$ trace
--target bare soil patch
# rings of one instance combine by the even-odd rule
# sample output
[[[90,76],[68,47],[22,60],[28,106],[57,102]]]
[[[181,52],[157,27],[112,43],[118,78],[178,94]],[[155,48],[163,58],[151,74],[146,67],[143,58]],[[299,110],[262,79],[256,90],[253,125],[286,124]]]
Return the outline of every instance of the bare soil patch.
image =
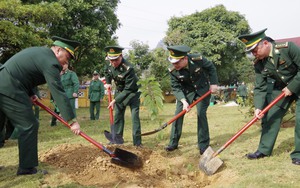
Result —
[[[162,150],[154,151],[145,147],[143,148],[136,148],[132,146],[117,146],[117,147],[134,153],[140,157],[143,162],[143,167],[134,170],[119,166],[110,162],[111,157],[92,145],[70,144],[63,144],[55,147],[40,155],[39,157],[41,161],[54,167],[55,168],[59,168],[63,175],[72,181],[84,186],[109,187],[160,187],[164,188],[183,187],[209,187],[220,184],[224,186],[235,180],[235,177],[232,173],[223,171],[217,173],[212,176],[205,175],[198,167],[200,156],[186,158],[179,155],[170,154]],[[52,181],[46,177],[44,183],[49,186],[57,186],[58,181]],[[106,147],[113,152],[116,146],[109,146]]]

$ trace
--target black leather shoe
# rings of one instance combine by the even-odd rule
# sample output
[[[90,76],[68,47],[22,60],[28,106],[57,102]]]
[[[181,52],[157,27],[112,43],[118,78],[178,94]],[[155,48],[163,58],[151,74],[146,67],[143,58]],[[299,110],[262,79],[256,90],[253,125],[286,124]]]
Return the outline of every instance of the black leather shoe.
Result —
[[[200,148],[200,155],[204,155],[203,154],[206,150],[208,147],[208,146],[204,148]]]
[[[168,146],[164,148],[166,149],[165,150],[169,152],[172,151],[173,151],[179,148],[176,146]]]
[[[49,173],[45,170],[38,170],[35,168],[28,168],[26,169],[18,168],[17,175],[31,175],[36,174],[40,174],[44,175]]]
[[[296,165],[300,165],[300,159],[296,158],[292,158],[292,163]]]
[[[258,159],[266,157],[267,155],[264,154],[257,150],[256,152],[247,154],[246,157],[249,159]]]

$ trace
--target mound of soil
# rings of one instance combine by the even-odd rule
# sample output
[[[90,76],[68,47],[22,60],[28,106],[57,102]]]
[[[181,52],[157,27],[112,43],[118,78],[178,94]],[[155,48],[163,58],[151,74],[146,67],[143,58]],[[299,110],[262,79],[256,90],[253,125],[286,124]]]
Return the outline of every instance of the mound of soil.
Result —
[[[160,187],[164,188],[183,187],[209,187],[222,182],[222,184],[232,178],[222,172],[212,176],[208,176],[198,169],[199,160],[199,156],[195,157],[185,158],[181,156],[172,155],[162,150],[158,151],[154,151],[147,148],[136,148],[132,146],[118,146],[117,147],[135,154],[139,157],[143,164],[139,169],[132,169],[119,166],[111,162],[111,157],[99,149],[92,145],[68,144],[63,144],[49,150],[39,156],[41,161],[54,167],[60,169],[60,171],[72,181],[84,186],[109,187]],[[47,177],[44,182],[49,186],[58,186],[59,181],[53,182],[47,181]],[[116,146],[107,146],[109,150],[114,151]],[[190,166],[186,164],[192,164]]]

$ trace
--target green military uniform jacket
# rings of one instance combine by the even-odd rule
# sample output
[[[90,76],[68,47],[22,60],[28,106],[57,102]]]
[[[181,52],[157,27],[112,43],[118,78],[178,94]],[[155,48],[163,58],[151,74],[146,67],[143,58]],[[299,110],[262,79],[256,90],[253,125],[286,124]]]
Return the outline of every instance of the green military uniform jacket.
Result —
[[[76,73],[70,70],[68,70],[62,74],[61,77],[61,81],[67,96],[70,100],[70,98],[74,98],[73,95],[73,93],[75,93],[77,94],[79,90],[79,81],[77,76]]]
[[[256,109],[263,109],[267,93],[270,88],[273,88],[272,97],[273,99],[278,96],[283,88],[287,86],[289,90],[298,96],[300,95],[300,74],[299,70],[300,64],[300,51],[298,47],[294,43],[290,42],[274,44],[273,42],[272,47],[273,63],[269,58],[265,58],[256,62],[255,61],[254,69],[255,67],[256,81],[254,91],[254,104]],[[275,105],[285,108],[287,107],[292,97],[286,97],[279,102]]]
[[[55,55],[51,49],[44,47],[32,47],[24,50],[20,52],[11,58],[1,67],[0,76],[0,93],[20,102],[27,101],[29,97],[34,95],[33,87],[47,83],[51,93],[61,111],[63,117],[67,122],[75,117],[60,80],[60,72],[62,68]]]
[[[247,96],[247,89],[246,85],[241,84],[238,88],[237,91],[239,96]]]
[[[90,84],[89,90],[88,97],[92,103],[93,102],[100,101],[100,99],[103,99],[104,95],[104,86],[103,82],[98,79],[96,80],[92,80]]]
[[[171,85],[173,89],[173,92],[177,100],[186,99],[190,105],[193,99],[194,100],[196,94],[199,96],[201,96],[209,90],[209,86],[218,84],[218,80],[215,67],[213,63],[205,58],[198,54],[188,54],[188,66],[180,70],[176,70],[172,64],[169,68],[170,73],[171,77]]]
[[[131,99],[135,96],[138,90],[138,84],[137,86],[138,78],[133,67],[133,65],[128,62],[123,58],[122,57],[122,61],[120,65],[116,68],[115,68],[110,64],[107,66],[106,71],[105,77],[107,85],[112,83],[112,78],[115,82],[116,86],[116,92],[114,98],[116,102],[117,103],[121,103],[125,106],[129,103]]]

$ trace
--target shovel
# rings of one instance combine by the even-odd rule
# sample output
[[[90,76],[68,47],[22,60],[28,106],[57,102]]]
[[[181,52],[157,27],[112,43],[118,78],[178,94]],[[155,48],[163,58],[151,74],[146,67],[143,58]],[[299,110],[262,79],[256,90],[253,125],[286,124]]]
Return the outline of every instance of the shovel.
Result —
[[[162,130],[168,126],[168,125],[172,123],[180,117],[184,115],[186,112],[186,110],[183,110],[175,116],[169,121],[165,123],[159,128],[152,131],[146,132],[147,133],[142,133],[141,136],[145,136],[153,134],[158,132]],[[204,94],[204,95],[200,97],[190,105],[189,106],[190,108],[194,107],[194,106],[205,98],[212,93],[211,92],[209,89],[209,91]]]
[[[210,175],[214,174],[219,168],[223,163],[223,162],[220,158],[216,157],[235,140],[245,131],[259,119],[256,117],[255,117],[250,121],[239,131],[229,140],[219,149],[218,149],[215,153],[211,147],[208,147],[203,154],[200,159],[200,161],[199,168],[205,172],[205,174]],[[285,96],[284,92],[283,92],[277,97],[268,105],[260,112],[259,116],[264,114],[269,110],[279,101]]]
[[[81,136],[107,154],[111,157],[111,162],[120,166],[126,167],[129,168],[134,169],[142,167],[142,162],[138,156],[132,153],[125,150],[119,149],[121,148],[116,148],[114,152],[113,152],[109,150],[105,147],[81,131],[79,135]],[[50,109],[46,106],[38,101],[34,101],[35,104],[39,106],[43,109],[47,111],[49,113],[54,116],[66,126],[70,128],[71,128],[71,124],[70,126],[65,120]]]
[[[110,132],[106,130],[104,132],[105,137],[109,140],[111,144],[123,144],[124,142],[124,140],[121,135],[116,135],[114,127],[113,108],[109,108],[110,120],[110,126],[111,132]],[[107,89],[108,99],[109,104],[112,101],[111,88],[109,88]]]

